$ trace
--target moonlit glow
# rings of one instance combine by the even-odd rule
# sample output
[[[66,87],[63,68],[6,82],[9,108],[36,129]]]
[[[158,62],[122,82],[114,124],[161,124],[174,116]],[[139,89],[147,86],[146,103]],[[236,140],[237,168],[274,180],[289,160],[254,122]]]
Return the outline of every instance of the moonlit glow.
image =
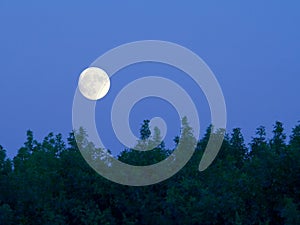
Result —
[[[105,71],[97,67],[90,67],[86,69],[80,74],[79,82],[78,83],[79,89],[82,95],[88,99],[91,100],[98,100],[102,98],[108,93],[110,86],[110,81],[109,77]]]

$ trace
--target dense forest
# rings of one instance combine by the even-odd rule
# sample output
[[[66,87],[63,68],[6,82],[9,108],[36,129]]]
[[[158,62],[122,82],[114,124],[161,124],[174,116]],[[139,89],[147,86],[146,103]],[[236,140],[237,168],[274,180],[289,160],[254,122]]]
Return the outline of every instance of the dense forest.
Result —
[[[74,132],[70,133],[66,144],[61,134],[56,134],[51,133],[41,141],[35,139],[32,131],[27,131],[27,139],[13,159],[7,158],[5,149],[0,146],[0,224],[105,224],[140,224],[247,224],[284,224],[293,225],[300,224],[300,124],[296,125],[288,136],[285,132],[282,123],[277,121],[273,128],[273,133],[268,139],[264,126],[259,127],[249,144],[245,144],[240,128],[234,129],[226,135],[221,149],[216,159],[205,171],[199,173],[198,166],[209,137],[212,127],[207,128],[206,134],[197,143],[197,147],[192,158],[181,171],[167,180],[153,185],[140,187],[126,186],[114,183],[100,176],[86,163],[77,147]],[[162,160],[172,154],[172,149],[167,149],[163,143],[147,152],[126,149],[117,156],[119,160],[134,165],[148,165]],[[146,120],[140,130],[141,140],[157,138],[149,133],[148,121]],[[178,136],[173,142],[178,143]]]

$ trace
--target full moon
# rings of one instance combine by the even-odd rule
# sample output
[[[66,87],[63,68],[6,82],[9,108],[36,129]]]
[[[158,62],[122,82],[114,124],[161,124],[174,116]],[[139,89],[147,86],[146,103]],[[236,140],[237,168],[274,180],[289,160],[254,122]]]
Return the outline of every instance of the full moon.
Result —
[[[86,69],[80,74],[78,85],[80,91],[83,96],[90,100],[98,100],[102,98],[108,93],[110,86],[110,81],[109,77],[105,71],[99,68],[95,67],[90,67]]]

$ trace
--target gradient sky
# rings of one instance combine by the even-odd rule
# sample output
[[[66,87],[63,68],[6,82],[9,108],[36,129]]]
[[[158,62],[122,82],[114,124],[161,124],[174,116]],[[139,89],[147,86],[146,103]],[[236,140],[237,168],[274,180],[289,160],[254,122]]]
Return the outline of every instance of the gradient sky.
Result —
[[[0,143],[7,151],[10,157],[14,156],[25,141],[27,128],[32,130],[39,141],[50,132],[61,132],[65,138],[72,129],[72,102],[80,73],[99,56],[114,47],[129,42],[148,39],[156,39],[174,42],[184,46],[195,52],[205,61],[215,74],[223,90],[227,106],[229,131],[235,127],[241,127],[246,140],[250,139],[259,125],[265,125],[270,133],[275,120],[283,121],[288,133],[300,118],[299,94],[300,74],[300,1],[186,1],[140,1],[136,0],[126,1],[50,1],[46,3],[39,1],[20,1],[0,0],[0,101],[1,105],[0,118]],[[192,83],[176,70],[167,66],[147,64],[125,68],[112,80],[113,88],[101,106],[97,104],[97,121],[101,122],[105,142],[113,148],[117,142],[110,125],[108,113],[102,116],[102,112],[109,112],[109,107],[116,92],[129,82],[143,75],[164,75],[183,85],[193,95],[197,93]],[[158,115],[164,116],[165,110],[170,108],[171,114],[166,120],[176,126],[176,112],[167,104],[161,100],[149,99],[138,104],[132,111],[132,129],[136,131],[143,119]],[[202,131],[209,123],[209,112],[203,95],[198,106],[201,116]],[[175,130],[167,136],[167,143],[171,143]],[[162,112],[157,109],[156,105],[163,105]],[[146,110],[153,107],[155,110]]]

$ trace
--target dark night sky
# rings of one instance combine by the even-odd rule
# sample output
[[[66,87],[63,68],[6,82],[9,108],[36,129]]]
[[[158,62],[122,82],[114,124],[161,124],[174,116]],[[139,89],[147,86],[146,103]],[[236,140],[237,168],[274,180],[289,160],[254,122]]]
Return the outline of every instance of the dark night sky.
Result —
[[[112,48],[128,42],[149,39],[156,39],[174,42],[184,46],[195,52],[205,61],[215,74],[223,90],[227,106],[229,131],[234,127],[241,127],[246,139],[249,140],[259,125],[265,125],[269,132],[276,120],[283,121],[288,133],[300,118],[299,95],[300,73],[300,1],[189,1],[185,3],[181,1],[142,1],[95,1],[50,1],[46,3],[39,1],[2,1],[0,5],[0,99],[1,106],[0,129],[0,144],[6,149],[11,158],[24,143],[27,129],[31,129],[39,140],[51,132],[61,132],[65,138],[72,129],[72,102],[79,74],[99,56]],[[107,98],[97,106],[96,112],[97,116],[96,120],[101,124],[98,128],[103,134],[108,146],[116,148],[117,142],[110,126],[108,113],[102,115],[102,109],[108,110],[115,93],[133,79],[150,74],[172,77],[194,95],[199,94],[184,76],[174,69],[160,65],[147,64],[125,68],[112,81],[112,89]],[[142,120],[157,115],[165,116],[165,111],[170,108],[171,113],[166,120],[170,124],[176,124],[175,113],[166,102],[155,99],[146,99],[133,109],[131,119],[132,129],[137,130]],[[201,116],[202,131],[209,123],[209,111],[204,96],[197,106]],[[165,142],[172,143],[172,137],[176,132],[173,127]]]

